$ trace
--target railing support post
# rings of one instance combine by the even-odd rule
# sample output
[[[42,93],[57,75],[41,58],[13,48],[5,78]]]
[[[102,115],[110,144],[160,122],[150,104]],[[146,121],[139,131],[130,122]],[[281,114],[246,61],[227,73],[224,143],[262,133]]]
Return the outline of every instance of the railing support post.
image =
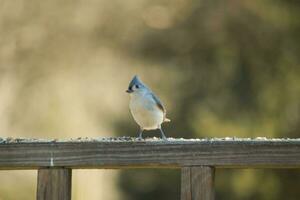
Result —
[[[215,171],[213,167],[205,166],[200,166],[198,167],[183,167],[181,173],[181,200],[214,200],[215,196],[214,191],[214,171]]]
[[[72,173],[71,169],[57,168],[52,168],[54,169],[48,168],[50,169],[39,169],[38,171],[37,194],[37,200],[71,200],[71,179]]]

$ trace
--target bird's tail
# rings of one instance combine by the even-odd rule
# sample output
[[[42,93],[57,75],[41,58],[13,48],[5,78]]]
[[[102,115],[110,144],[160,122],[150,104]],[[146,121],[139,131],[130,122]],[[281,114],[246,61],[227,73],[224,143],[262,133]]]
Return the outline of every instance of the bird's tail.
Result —
[[[171,122],[171,120],[167,118],[166,119],[165,117],[164,122]]]

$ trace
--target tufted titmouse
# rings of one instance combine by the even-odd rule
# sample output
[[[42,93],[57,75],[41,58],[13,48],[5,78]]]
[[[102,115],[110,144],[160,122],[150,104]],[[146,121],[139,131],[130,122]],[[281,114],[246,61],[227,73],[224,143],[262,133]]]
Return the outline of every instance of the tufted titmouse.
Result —
[[[130,94],[130,100],[129,107],[132,115],[134,119],[140,127],[139,134],[139,139],[142,139],[142,134],[143,130],[150,130],[159,129],[161,133],[162,138],[167,141],[167,139],[160,125],[164,122],[170,122],[170,119],[166,118],[166,110],[159,99],[138,77],[139,76],[135,76],[130,83],[127,91],[126,92]]]

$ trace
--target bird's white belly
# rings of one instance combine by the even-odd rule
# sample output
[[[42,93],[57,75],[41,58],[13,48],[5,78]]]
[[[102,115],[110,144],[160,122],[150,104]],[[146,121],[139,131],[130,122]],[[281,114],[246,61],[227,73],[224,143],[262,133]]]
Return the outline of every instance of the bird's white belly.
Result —
[[[130,101],[130,110],[132,114],[134,119],[138,124],[141,128],[147,130],[158,129],[163,121],[164,116],[163,112],[159,109],[155,103],[143,98],[132,98]]]

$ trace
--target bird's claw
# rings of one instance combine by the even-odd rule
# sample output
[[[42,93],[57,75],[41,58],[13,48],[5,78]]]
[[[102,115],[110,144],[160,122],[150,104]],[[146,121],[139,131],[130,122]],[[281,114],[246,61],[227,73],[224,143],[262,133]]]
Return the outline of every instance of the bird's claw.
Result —
[[[167,141],[168,141],[167,137],[163,136],[162,139],[162,140]]]
[[[144,139],[142,137],[138,137],[139,142],[140,141]]]

